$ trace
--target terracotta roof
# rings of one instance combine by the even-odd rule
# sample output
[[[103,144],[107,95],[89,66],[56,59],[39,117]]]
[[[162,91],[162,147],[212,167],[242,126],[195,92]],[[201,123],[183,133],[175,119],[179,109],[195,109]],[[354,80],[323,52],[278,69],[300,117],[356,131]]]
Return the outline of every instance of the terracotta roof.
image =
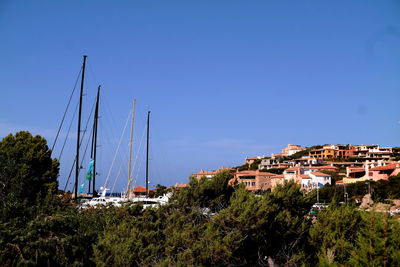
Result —
[[[365,172],[365,169],[363,168],[349,168],[349,171],[352,172]]]
[[[386,170],[390,170],[400,168],[400,164],[398,163],[392,163],[394,164],[389,164],[385,166],[381,166],[370,169],[372,171]]]
[[[256,157],[251,157],[245,159],[247,160],[254,160],[262,158],[258,156],[254,156]]]
[[[313,172],[312,174],[316,176],[330,177],[330,175],[320,172]]]
[[[334,166],[318,166],[316,167],[310,167],[310,169],[326,170],[339,170],[339,168]]]
[[[282,175],[276,175],[271,178],[284,178],[284,175],[280,174]]]
[[[339,180],[335,182],[337,183],[335,184],[343,184],[343,180]]]
[[[146,192],[146,188],[142,186],[137,186],[133,188],[132,191],[135,192]]]
[[[285,170],[286,171],[297,171],[301,169],[301,167],[292,167]]]
[[[257,170],[244,170],[242,171],[238,171],[234,174],[239,175],[256,175],[260,172]]]
[[[310,179],[312,178],[308,175],[299,175],[299,177],[301,177],[303,179]]]

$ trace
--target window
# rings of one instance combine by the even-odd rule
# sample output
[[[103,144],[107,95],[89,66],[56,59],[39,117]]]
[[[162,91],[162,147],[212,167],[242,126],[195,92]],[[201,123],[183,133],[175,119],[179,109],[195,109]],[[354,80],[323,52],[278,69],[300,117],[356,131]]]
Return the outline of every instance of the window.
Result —
[[[252,186],[255,186],[255,182],[252,182]]]

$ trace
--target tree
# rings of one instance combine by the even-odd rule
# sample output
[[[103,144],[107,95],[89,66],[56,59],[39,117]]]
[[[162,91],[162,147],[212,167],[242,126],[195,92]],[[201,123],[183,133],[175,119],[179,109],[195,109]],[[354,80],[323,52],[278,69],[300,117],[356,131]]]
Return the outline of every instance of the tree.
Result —
[[[399,161],[400,159],[400,147],[393,147],[392,150],[391,156],[394,161]]]
[[[6,208],[11,212],[16,205],[32,205],[38,199],[44,199],[50,189],[54,194],[57,189],[57,180],[59,169],[59,164],[57,159],[52,159],[50,150],[47,145],[47,141],[39,135],[33,136],[28,132],[22,131],[13,135],[11,134],[0,141],[0,197],[2,200],[1,208]]]
[[[229,205],[230,198],[234,191],[233,187],[228,184],[228,181],[233,177],[228,170],[224,170],[217,173],[214,177],[210,178],[203,177],[199,180],[195,178],[191,177],[189,184],[189,187],[183,188],[176,192],[173,197],[172,202],[176,200],[176,204],[181,207],[194,206],[198,206],[202,208],[209,208],[213,211],[217,211]]]
[[[262,159],[255,159],[257,160],[253,160],[255,161],[249,165],[249,170],[258,170],[259,166],[260,162],[261,164]]]
[[[374,212],[364,213],[363,215],[365,222],[365,227],[361,228],[358,233],[357,242],[357,249],[353,250],[349,263],[353,266],[400,266],[400,239],[399,235],[400,229],[400,223],[395,219],[390,218],[390,214],[379,214]]]
[[[222,265],[246,265],[250,266],[261,265],[267,265],[267,258],[273,259],[275,263],[290,266],[299,264],[306,259],[301,252],[307,244],[307,236],[310,223],[304,216],[310,211],[312,201],[301,193],[299,186],[293,183],[288,183],[283,186],[279,186],[272,192],[261,196],[257,196],[241,187],[237,189],[231,199],[229,207],[220,211],[210,222],[212,228],[207,231],[212,237],[203,239],[204,244],[220,244],[219,254],[209,253],[210,259],[209,264]]]
[[[158,185],[157,183],[155,192],[154,196],[157,197],[162,196],[170,191],[167,187],[159,184]]]
[[[331,265],[331,264],[336,263],[340,265],[346,265],[350,257],[353,250],[354,250],[357,237],[357,231],[364,226],[363,221],[361,216],[361,212],[352,207],[341,207],[337,208],[333,207],[318,214],[316,222],[313,225],[310,230],[310,243],[317,249],[319,264],[323,266]]]

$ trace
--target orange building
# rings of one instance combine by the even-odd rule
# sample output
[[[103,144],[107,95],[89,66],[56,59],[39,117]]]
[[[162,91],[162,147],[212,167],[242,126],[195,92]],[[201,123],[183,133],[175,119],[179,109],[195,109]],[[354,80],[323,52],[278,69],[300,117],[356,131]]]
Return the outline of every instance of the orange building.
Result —
[[[321,148],[323,149],[319,149],[311,150],[309,153],[309,157],[311,158],[327,160],[327,159],[331,159],[335,158],[335,149],[329,148]]]

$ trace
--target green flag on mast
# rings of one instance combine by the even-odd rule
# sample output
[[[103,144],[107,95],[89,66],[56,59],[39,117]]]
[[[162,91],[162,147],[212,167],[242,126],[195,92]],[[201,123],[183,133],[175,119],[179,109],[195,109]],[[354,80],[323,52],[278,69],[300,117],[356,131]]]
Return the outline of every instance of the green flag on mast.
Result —
[[[89,164],[87,171],[86,178],[89,182],[90,181],[93,179],[93,173],[94,159],[91,159],[89,163]]]

